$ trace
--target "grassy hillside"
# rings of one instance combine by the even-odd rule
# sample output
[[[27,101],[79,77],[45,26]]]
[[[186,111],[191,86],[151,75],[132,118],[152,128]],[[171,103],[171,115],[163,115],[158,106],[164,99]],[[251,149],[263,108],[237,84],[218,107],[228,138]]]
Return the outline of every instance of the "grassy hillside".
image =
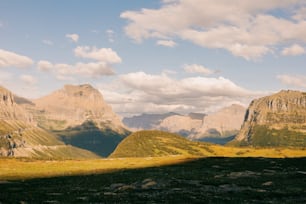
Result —
[[[140,131],[131,134],[120,143],[115,150],[109,157],[151,157],[173,155],[196,155],[201,156],[202,154],[199,148],[205,149],[207,145],[189,141],[181,136],[171,133],[160,131]]]
[[[240,147],[230,147],[201,142],[194,142],[186,139],[178,135],[160,131],[140,131],[132,134],[125,138],[117,147],[110,157],[114,158],[135,157],[156,157],[163,156],[178,155],[202,157],[220,156],[225,157],[273,157],[277,158],[306,156],[306,150],[293,148],[294,149],[284,148],[264,148]]]

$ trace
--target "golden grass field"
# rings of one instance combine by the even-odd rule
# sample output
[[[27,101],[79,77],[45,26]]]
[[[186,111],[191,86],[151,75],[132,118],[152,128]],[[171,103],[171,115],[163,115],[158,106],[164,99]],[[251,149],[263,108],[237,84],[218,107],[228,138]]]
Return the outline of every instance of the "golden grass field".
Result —
[[[200,156],[188,155],[185,151],[184,154],[172,156],[154,157],[117,158],[82,160],[39,160],[24,158],[0,158],[0,180],[14,180],[38,178],[63,176],[78,175],[85,175],[92,174],[113,172],[121,170],[151,167],[162,166],[185,162],[204,157]],[[298,149],[271,148],[267,149],[243,148],[228,147],[216,145],[209,146],[210,151],[202,149],[207,156],[206,157],[255,157],[278,158],[306,157],[306,150]]]

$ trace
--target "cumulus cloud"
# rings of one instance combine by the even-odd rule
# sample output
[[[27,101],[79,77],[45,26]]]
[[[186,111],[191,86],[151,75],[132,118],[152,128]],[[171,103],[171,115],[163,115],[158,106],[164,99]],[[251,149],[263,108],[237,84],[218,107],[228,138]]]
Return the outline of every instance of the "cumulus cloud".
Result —
[[[38,69],[42,71],[49,71],[53,68],[53,64],[48,61],[42,60],[38,62],[37,65]]]
[[[13,52],[8,51],[0,49],[0,68],[3,67],[14,67],[23,68],[31,66],[33,64],[33,60],[28,57],[21,55],[17,54]]]
[[[284,48],[282,51],[282,55],[287,56],[295,56],[305,54],[305,49],[301,46],[297,44],[295,44],[289,47]]]
[[[297,87],[299,87],[306,88],[306,76],[302,76],[288,75],[278,75],[277,77],[281,82],[282,83],[286,85]]]
[[[61,63],[55,64],[53,64],[48,61],[39,61],[37,64],[38,69],[42,71],[52,71],[55,75],[57,79],[64,80],[71,80],[75,79],[72,77],[82,77],[97,78],[103,76],[114,75],[115,73],[112,68],[107,64],[103,62],[102,62],[80,63],[80,62],[73,65]]]
[[[7,81],[7,80],[11,80],[12,78],[12,74],[11,73],[0,70],[0,82],[1,84]]]
[[[79,35],[77,34],[67,34],[64,36],[70,39],[70,40],[74,42],[78,42],[79,38]]]
[[[77,46],[79,47],[75,48],[74,52],[76,56],[84,58],[92,59],[103,62],[108,63],[119,63],[122,61],[118,54],[110,48],[101,48],[99,49],[95,47],[83,46]]]
[[[215,71],[214,71],[201,65],[195,64],[189,64],[191,65],[185,64],[187,65],[183,65],[185,66],[183,67],[186,72],[189,73],[197,73],[207,75],[209,75],[217,72]]]
[[[161,40],[172,38],[178,38],[190,41],[198,45],[209,48],[219,48],[227,50],[234,55],[250,60],[257,59],[273,51],[277,45],[287,42],[306,42],[306,34],[305,7],[301,7],[306,3],[302,0],[294,0],[290,1],[284,0],[271,0],[267,2],[266,0],[251,1],[239,0],[233,0],[230,5],[227,0],[209,1],[211,0],[165,0],[160,8],[156,9],[142,9],[139,11],[126,11],[121,13],[121,17],[129,21],[125,28],[125,33],[134,40],[140,42],[145,39],[154,38]],[[284,18],[275,14],[275,10],[285,11],[292,14],[292,18]]]
[[[246,105],[255,97],[262,96],[263,92],[257,92],[251,91],[239,86],[230,80],[222,77],[215,78],[213,77],[190,77],[179,79],[173,78],[165,74],[155,75],[149,74],[142,72],[135,72],[122,75],[116,80],[111,83],[104,84],[100,84],[99,87],[104,96],[106,101],[111,104],[115,111],[123,115],[133,114],[137,114],[142,112],[157,113],[173,111],[181,113],[196,112],[205,112],[214,110],[223,106],[238,102]]]
[[[31,85],[31,86],[36,84],[37,83],[37,79],[31,75],[21,75],[20,78],[25,84],[30,85]]]
[[[159,45],[167,47],[173,47],[177,45],[177,43],[171,40],[158,40],[156,44]]]

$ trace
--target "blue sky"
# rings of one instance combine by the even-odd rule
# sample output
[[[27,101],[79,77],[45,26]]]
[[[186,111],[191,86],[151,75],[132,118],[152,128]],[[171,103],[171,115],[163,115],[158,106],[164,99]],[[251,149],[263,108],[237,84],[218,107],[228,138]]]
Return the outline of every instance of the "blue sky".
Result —
[[[14,0],[1,0],[0,5],[0,84],[22,96],[32,98],[40,97],[60,88],[65,84],[76,84],[89,83],[100,90],[107,102],[111,104],[114,110],[121,115],[130,115],[146,112],[150,113],[174,111],[182,113],[195,112],[209,112],[234,103],[247,105],[252,99],[284,89],[306,90],[306,3],[302,0],[273,0],[267,1],[229,0],[154,0],[113,1],[109,0],[98,1],[64,0],[41,1],[35,0],[20,1]]]

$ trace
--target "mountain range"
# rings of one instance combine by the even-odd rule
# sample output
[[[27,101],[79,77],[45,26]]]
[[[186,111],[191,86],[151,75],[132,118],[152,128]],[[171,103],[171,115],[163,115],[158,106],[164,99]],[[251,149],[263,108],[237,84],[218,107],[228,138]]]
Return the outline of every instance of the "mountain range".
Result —
[[[199,113],[190,113],[187,115],[182,115],[174,113],[160,114],[144,114],[137,116],[123,118],[123,122],[130,128],[135,128],[139,130],[153,130],[151,129],[166,131],[179,134],[193,140],[201,140],[209,138],[226,138],[237,134],[241,127],[245,114],[246,109],[242,105],[232,104],[231,106],[223,108],[212,113],[207,114]]]
[[[248,109],[236,104],[221,109],[213,113],[208,114],[198,113],[191,113],[187,115],[181,115],[176,113],[156,114],[144,114],[124,119],[125,125],[121,122],[120,117],[113,112],[111,107],[105,102],[101,93],[89,84],[83,85],[67,85],[39,99],[31,100],[17,96],[5,88],[0,86],[0,156],[10,156],[61,159],[90,158],[126,156],[138,156],[143,152],[150,156],[170,155],[174,152],[187,152],[191,155],[197,155],[199,150],[202,155],[210,155],[214,152],[221,152],[207,148],[207,143],[192,142],[189,140],[198,140],[231,138],[235,135],[237,136],[226,145],[239,147],[246,146],[260,148],[279,147],[306,148],[306,93],[297,91],[284,91],[268,96],[253,100]],[[188,138],[159,131],[142,131],[131,134],[131,129],[150,129],[161,130],[180,134]],[[222,148],[217,146],[209,146],[215,149]]]

